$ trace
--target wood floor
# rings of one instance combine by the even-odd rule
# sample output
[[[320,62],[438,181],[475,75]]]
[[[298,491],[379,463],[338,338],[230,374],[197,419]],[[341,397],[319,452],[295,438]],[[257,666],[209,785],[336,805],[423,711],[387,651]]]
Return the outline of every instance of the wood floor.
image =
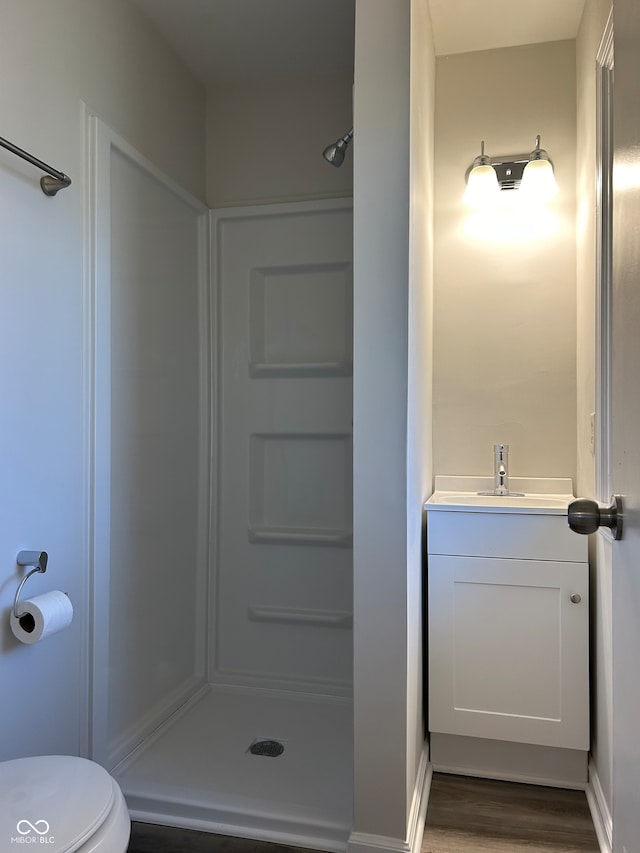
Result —
[[[434,773],[431,789],[421,853],[598,853],[599,847],[584,792]]]
[[[421,853],[600,853],[584,792],[442,774],[434,774],[432,782]],[[134,823],[128,853],[310,853],[295,848],[198,832]]]
[[[203,832],[158,826],[134,822],[129,846],[128,853],[310,853],[310,851],[278,844],[235,838]]]

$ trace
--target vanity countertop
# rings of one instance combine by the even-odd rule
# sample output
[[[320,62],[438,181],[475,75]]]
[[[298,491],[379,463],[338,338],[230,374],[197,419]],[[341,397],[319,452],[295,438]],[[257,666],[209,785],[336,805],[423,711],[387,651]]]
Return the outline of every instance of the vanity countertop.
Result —
[[[492,491],[494,484],[494,477],[472,476],[446,476],[438,475],[435,479],[435,490],[424,506],[427,511],[451,511],[466,512],[567,515],[569,503],[575,499],[572,493],[572,482],[570,478],[532,478],[510,477],[509,486],[512,492],[525,493],[521,496],[513,495],[487,495],[478,493]]]

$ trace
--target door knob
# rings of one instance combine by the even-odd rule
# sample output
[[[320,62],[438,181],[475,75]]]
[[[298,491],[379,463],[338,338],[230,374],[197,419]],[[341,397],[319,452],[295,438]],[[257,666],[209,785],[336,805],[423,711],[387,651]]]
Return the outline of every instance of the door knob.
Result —
[[[599,505],[596,501],[584,498],[576,499],[569,504],[568,511],[568,522],[570,527],[575,533],[588,534],[595,532],[601,526],[610,527],[616,540],[621,539],[623,522],[622,501],[620,495],[614,495],[608,507]]]

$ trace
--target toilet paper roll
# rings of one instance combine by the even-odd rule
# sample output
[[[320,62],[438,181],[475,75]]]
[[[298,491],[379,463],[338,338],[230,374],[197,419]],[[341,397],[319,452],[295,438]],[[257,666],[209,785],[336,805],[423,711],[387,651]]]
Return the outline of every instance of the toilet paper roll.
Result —
[[[20,642],[27,644],[33,644],[65,628],[71,623],[73,616],[73,607],[68,595],[58,590],[50,592],[19,602],[17,609],[20,614],[19,620],[11,612],[10,625],[13,633]]]

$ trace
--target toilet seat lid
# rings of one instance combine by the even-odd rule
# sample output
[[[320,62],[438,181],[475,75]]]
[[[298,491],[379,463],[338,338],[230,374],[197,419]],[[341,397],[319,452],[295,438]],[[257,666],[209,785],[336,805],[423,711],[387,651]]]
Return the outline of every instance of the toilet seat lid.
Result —
[[[72,853],[93,835],[109,814],[114,804],[114,780],[100,765],[82,758],[67,756],[40,756],[0,762],[0,849],[18,849],[17,845],[46,843],[49,853]]]

